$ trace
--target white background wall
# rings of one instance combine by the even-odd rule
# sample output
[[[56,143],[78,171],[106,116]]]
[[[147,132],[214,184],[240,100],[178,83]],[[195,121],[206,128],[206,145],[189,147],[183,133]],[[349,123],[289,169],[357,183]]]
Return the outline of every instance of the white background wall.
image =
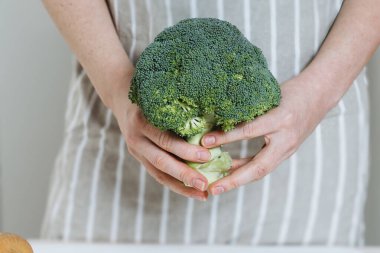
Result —
[[[2,0],[0,6],[0,157],[0,231],[14,232],[27,237],[37,237],[45,206],[49,178],[55,155],[61,143],[63,128],[63,119],[68,83],[70,78],[71,62],[70,52],[50,20],[40,1],[20,1]],[[371,124],[372,170],[370,180],[368,204],[366,209],[367,239],[368,244],[380,244],[380,157],[378,151],[380,147],[380,114],[378,110],[380,102],[380,53],[379,51],[368,68],[370,81],[372,114]]]

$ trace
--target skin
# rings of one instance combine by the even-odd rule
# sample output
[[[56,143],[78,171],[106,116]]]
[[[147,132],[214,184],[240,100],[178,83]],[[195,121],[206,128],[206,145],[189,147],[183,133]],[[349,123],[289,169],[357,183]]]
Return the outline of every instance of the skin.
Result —
[[[206,178],[183,163],[181,159],[197,162],[206,162],[210,155],[206,148],[190,144],[168,132],[162,132],[148,123],[137,106],[131,103],[127,97],[134,68],[122,46],[113,25],[111,17],[104,0],[43,0],[45,6],[66,41],[87,73],[96,90],[106,107],[110,108],[117,120],[128,147],[129,152],[144,165],[150,175],[176,193],[201,200],[206,200],[209,192],[216,195],[260,179],[271,172],[283,161],[293,154],[302,143],[313,131],[329,110],[334,107],[349,88],[354,79],[373,54],[380,43],[380,1],[376,0],[359,1],[355,0],[346,0],[333,27],[315,58],[299,75],[281,84],[282,100],[280,106],[249,123],[241,124],[235,129],[226,133],[218,131],[207,134],[202,140],[202,145],[209,148],[236,141],[263,136],[267,145],[253,158],[234,160],[231,174],[206,188]],[[194,187],[185,187],[183,182],[189,185]]]

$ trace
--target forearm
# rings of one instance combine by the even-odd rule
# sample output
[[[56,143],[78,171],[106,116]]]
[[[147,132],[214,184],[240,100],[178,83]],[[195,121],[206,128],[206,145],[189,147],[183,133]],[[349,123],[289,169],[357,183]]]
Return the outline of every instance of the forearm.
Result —
[[[133,72],[133,66],[121,44],[116,32],[108,9],[105,0],[43,0],[45,6],[66,41],[85,70],[96,89],[106,106],[111,107],[112,99],[115,93],[120,92],[121,86],[127,86],[129,84],[124,81],[129,79]],[[128,87],[122,89],[127,90]]]
[[[340,99],[348,89],[355,78],[363,67],[368,61],[379,45],[380,41],[380,1],[376,0],[356,1],[358,0],[346,0],[343,5],[339,15],[326,39],[315,58],[300,76],[310,87],[309,91],[315,94],[320,94],[319,98],[321,106],[327,111],[337,104]]]

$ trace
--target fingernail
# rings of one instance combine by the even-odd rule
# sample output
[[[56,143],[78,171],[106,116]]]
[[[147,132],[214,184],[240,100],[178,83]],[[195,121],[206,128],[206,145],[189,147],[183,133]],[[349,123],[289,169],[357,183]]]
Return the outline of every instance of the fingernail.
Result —
[[[215,143],[216,141],[215,137],[213,136],[207,136],[205,137],[204,137],[203,141],[205,145],[211,145]]]
[[[212,189],[212,194],[214,195],[218,195],[224,192],[224,188],[221,186],[216,186],[216,187]]]
[[[205,161],[209,161],[211,155],[209,151],[199,151],[197,154],[199,160]]]
[[[193,186],[199,190],[204,191],[206,190],[206,184],[203,180],[199,179],[195,179],[194,181],[193,179]]]

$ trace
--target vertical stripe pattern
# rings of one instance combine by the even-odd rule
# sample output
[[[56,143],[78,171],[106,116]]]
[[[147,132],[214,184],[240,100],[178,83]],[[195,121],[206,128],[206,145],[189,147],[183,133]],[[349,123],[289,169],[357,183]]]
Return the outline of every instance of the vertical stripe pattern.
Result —
[[[217,11],[218,15],[217,17],[222,20],[224,19],[224,0],[217,0]]]
[[[314,229],[319,208],[319,204],[321,187],[321,183],[323,168],[323,162],[322,137],[322,127],[320,123],[315,130],[315,172],[313,184],[312,194],[308,218],[303,240],[303,244],[308,245],[312,241],[312,237]],[[314,32],[314,51],[316,55],[319,45],[319,32],[320,28],[319,11],[318,7],[317,0],[313,0]]]
[[[184,243],[233,244],[250,243],[254,245],[302,243],[308,245],[322,242],[331,245],[355,245],[362,242],[363,218],[363,208],[367,186],[368,122],[366,111],[367,96],[365,75],[361,75],[336,108],[331,111],[316,129],[311,137],[313,142],[302,146],[302,156],[295,154],[276,171],[259,182],[216,197],[211,196],[208,203],[199,203],[170,192],[168,188],[155,183],[142,166],[127,153],[125,143],[117,128],[117,122],[100,102],[83,71],[69,92],[65,139],[55,167],[50,196],[42,233],[51,239],[60,238],[71,240],[83,238],[89,241],[101,241],[136,243]],[[182,19],[190,17],[215,17],[228,20],[242,31],[247,39],[261,47],[274,76],[282,83],[300,72],[315,54],[334,19],[341,1],[315,0],[308,1],[292,0],[277,1],[239,0],[235,1],[213,0],[160,0],[128,1],[108,0],[118,34],[130,58],[135,62],[143,50],[160,31]],[[235,156],[245,157],[257,151],[255,139],[225,146]],[[353,138],[348,138],[357,129],[366,129]],[[360,156],[354,152],[358,148],[351,146],[356,144],[361,151]],[[321,197],[327,192],[332,192],[328,198]]]
[[[190,198],[189,198],[187,202],[187,206],[186,210],[185,219],[184,238],[184,243],[186,244],[190,244],[191,242],[192,223],[193,212],[194,206],[194,199]]]
[[[251,244],[258,245],[261,238],[262,233],[267,213],[270,193],[270,189],[271,175],[267,175],[263,180],[261,201],[260,205],[259,214],[256,226],[251,240]],[[277,43],[277,24],[276,15],[277,17],[276,0],[270,0],[269,3],[270,23],[271,35],[270,39],[271,47],[271,56],[270,69],[273,75],[277,78],[277,49],[276,51]]]
[[[323,169],[323,161],[322,140],[322,136],[321,125],[317,125],[315,132],[316,143],[315,152],[315,174],[313,184],[313,190],[310,207],[309,214],[303,240],[303,244],[308,244],[312,241],[312,237],[314,229],[319,208],[320,195],[322,175]]]
[[[136,15],[135,0],[129,0],[129,5],[130,3],[129,9],[130,7],[131,25],[131,32],[132,40],[130,49],[129,54],[129,58],[133,60],[132,61],[135,59],[136,41]]]
[[[91,242],[93,238],[94,230],[94,226],[97,204],[97,197],[100,171],[103,164],[103,160],[106,138],[106,131],[110,128],[112,114],[111,110],[107,110],[105,122],[106,122],[102,129],[100,131],[100,135],[98,153],[95,161],[95,165],[93,169],[91,188],[90,197],[90,202],[87,221],[86,236],[86,241]]]
[[[296,182],[297,178],[297,153],[294,153],[290,158],[289,178],[288,182],[287,197],[285,205],[284,214],[281,226],[278,240],[278,244],[284,244],[287,238],[291,217],[293,211],[293,207],[295,195]],[[297,75],[300,71],[300,50],[301,52],[300,43],[300,0],[294,0],[294,32],[295,30],[294,37],[294,52],[295,50],[294,74]]]
[[[218,205],[220,196],[218,195],[212,197],[211,216],[210,214],[209,232],[207,244],[211,245],[215,243],[215,241],[217,226],[218,207]]]
[[[142,235],[143,231],[142,232],[143,218],[144,211],[145,193],[145,188],[146,174],[146,170],[143,165],[140,165],[140,176],[139,183],[138,200],[137,213],[136,217],[135,230],[135,242],[137,243],[141,243],[142,239]]]
[[[366,169],[365,170],[363,177],[364,184],[363,191],[361,199],[361,213],[359,218],[360,220],[359,230],[360,234],[358,237],[359,237],[359,245],[360,247],[364,247],[365,243],[365,239],[364,234],[365,230],[364,213],[364,208],[366,201],[367,197],[369,174],[369,166],[368,168],[369,160],[369,136],[370,132],[368,121],[368,111],[366,114],[365,120],[366,118],[366,123],[364,127],[363,146],[364,146],[362,151],[360,152],[363,152],[363,156],[366,155],[365,163],[366,164],[362,166]],[[364,89],[366,90],[363,90],[362,95],[364,95],[364,93],[368,91],[368,84],[366,68],[364,68],[363,81]],[[368,93],[366,93],[367,96],[365,100],[367,104],[367,108],[368,106]],[[364,105],[364,100],[363,98],[362,104]]]
[[[261,238],[262,233],[266,218],[268,207],[269,200],[270,184],[271,180],[270,179],[270,175],[269,175],[264,178],[263,182],[262,197],[258,219],[251,242],[251,244],[256,245],[258,245]]]
[[[276,19],[277,14],[276,5],[276,1],[274,0],[270,0],[270,17],[271,23],[270,21],[271,35],[271,62],[270,69],[272,73],[276,78],[277,76],[277,17]]]
[[[362,151],[365,149],[364,145],[365,135],[364,137],[365,125],[365,118],[363,102],[362,101],[360,89],[357,81],[355,81],[354,86],[356,95],[356,99],[358,103],[358,129],[362,130],[358,132],[358,144],[359,156],[358,163],[357,188],[357,192],[355,196],[354,205],[349,236],[349,244],[353,247],[357,241],[357,233],[359,230],[359,224],[360,226],[359,220],[361,216],[360,210],[362,203],[361,199],[363,195],[364,189],[363,175],[365,174],[366,166],[365,168],[366,162],[365,163],[366,158],[365,155],[366,153]]]
[[[232,234],[231,244],[236,244],[237,241],[239,237],[239,233],[241,225],[242,216],[242,212],[244,207],[244,196],[245,186],[241,186],[237,191],[236,207],[234,220]],[[247,157],[248,144],[248,140],[243,140],[241,143],[241,150],[240,157],[243,158]]]
[[[193,18],[197,17],[198,16],[197,9],[197,0],[190,0],[190,17]]]
[[[329,236],[327,244],[331,246],[335,244],[336,239],[337,235],[339,222],[343,204],[344,193],[346,173],[347,166],[346,161],[346,133],[345,118],[344,116],[346,109],[342,99],[339,103],[339,107],[341,111],[338,121],[339,125],[339,171],[338,182],[337,186],[335,204],[331,225],[329,233]]]
[[[86,146],[88,139],[88,130],[89,132],[88,126],[90,115],[96,99],[97,95],[95,91],[93,91],[90,101],[87,107],[83,116],[83,125],[84,123],[83,137],[76,154],[72,175],[72,177],[70,181],[70,185],[68,199],[68,204],[66,210],[65,222],[63,236],[63,241],[68,241],[70,238],[72,222],[73,214],[74,210],[75,200],[76,191],[80,169],[82,159],[82,155]]]
[[[116,177],[114,191],[112,209],[111,223],[110,236],[110,242],[114,242],[113,243],[117,242],[119,229],[119,224],[120,202],[122,185],[123,169],[125,157],[125,142],[123,136],[120,136],[119,141],[119,148],[118,146],[119,153],[119,157],[117,163],[116,173]]]
[[[165,186],[163,189],[163,196],[162,203],[160,228],[159,235],[159,242],[160,244],[164,244],[166,243],[167,235],[167,225],[168,221],[169,201],[169,191],[168,187]]]
[[[149,28],[148,32],[149,44],[152,40],[153,42],[153,19],[152,15],[151,0],[145,0],[147,12],[148,14],[148,22]]]

